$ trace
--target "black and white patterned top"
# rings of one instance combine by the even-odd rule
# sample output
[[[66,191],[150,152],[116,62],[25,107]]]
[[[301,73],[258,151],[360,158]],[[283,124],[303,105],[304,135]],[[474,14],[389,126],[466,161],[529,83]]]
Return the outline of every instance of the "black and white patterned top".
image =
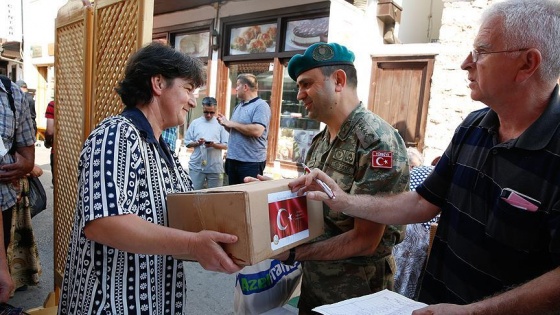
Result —
[[[439,215],[429,221],[421,223],[407,225],[406,229],[405,240],[393,248],[393,254],[397,267],[394,286],[396,292],[412,299],[416,299],[418,283],[425,265],[429,243],[429,231],[431,222],[436,223],[439,217]],[[433,170],[434,166],[419,166],[412,169],[410,175],[410,190],[415,191],[416,187],[424,181]]]
[[[79,190],[74,224],[68,254],[58,314],[185,314],[186,290],[182,263],[169,256],[135,254],[119,250],[87,239],[84,234],[84,228],[87,223],[98,218],[120,215],[134,214],[149,222],[167,226],[166,194],[192,190],[189,177],[182,168],[176,155],[174,155],[154,137],[152,129],[144,115],[138,109],[126,109],[122,115],[107,118],[93,131],[84,144],[79,161]]]

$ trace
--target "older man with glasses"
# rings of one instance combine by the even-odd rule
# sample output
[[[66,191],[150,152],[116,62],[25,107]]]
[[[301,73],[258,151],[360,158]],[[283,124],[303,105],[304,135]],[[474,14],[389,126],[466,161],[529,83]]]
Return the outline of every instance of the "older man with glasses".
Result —
[[[187,130],[184,141],[187,148],[194,148],[194,151],[189,160],[189,174],[193,183],[193,188],[196,190],[204,188],[205,184],[207,188],[218,187],[223,185],[223,177],[224,171],[222,155],[222,150],[226,150],[228,141],[229,134],[225,129],[218,121],[215,116],[217,108],[217,102],[215,98],[211,97],[206,97],[202,100],[203,110],[203,115],[193,121]]]

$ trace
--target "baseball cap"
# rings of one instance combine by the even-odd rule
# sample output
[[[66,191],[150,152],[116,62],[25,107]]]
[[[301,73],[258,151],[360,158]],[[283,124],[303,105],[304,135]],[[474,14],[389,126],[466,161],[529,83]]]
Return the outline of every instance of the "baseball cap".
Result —
[[[319,67],[335,65],[353,65],[355,58],[354,53],[344,46],[336,43],[326,43],[320,42],[312,45],[307,48],[303,55],[299,54],[294,55],[290,60],[288,64],[288,74],[295,82],[300,74],[311,69]]]
[[[21,80],[18,80],[14,83],[17,85],[21,88],[27,88],[27,85],[25,81]]]

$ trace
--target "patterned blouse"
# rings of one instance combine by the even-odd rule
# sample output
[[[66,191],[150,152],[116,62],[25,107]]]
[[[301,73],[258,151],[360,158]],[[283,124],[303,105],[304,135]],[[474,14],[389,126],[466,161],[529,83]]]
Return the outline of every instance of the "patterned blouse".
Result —
[[[107,118],[90,134],[83,147],[79,163],[79,190],[74,224],[68,254],[58,314],[185,314],[186,290],[182,263],[169,256],[135,254],[119,250],[87,239],[84,234],[84,228],[87,223],[98,218],[120,215],[134,214],[149,222],[168,227],[166,195],[173,192],[192,190],[190,179],[182,168],[176,155],[172,155],[163,142],[156,140],[148,121],[138,109],[127,109],[121,115]]]
[[[395,274],[395,292],[415,300],[418,292],[418,284],[425,265],[429,243],[429,231],[431,223],[437,223],[439,216],[438,214],[436,217],[426,222],[414,224],[408,224],[406,228],[405,240],[393,248],[393,254],[397,267]],[[410,176],[410,190],[415,191],[417,186],[421,184],[434,168],[433,166],[419,166],[412,169]]]

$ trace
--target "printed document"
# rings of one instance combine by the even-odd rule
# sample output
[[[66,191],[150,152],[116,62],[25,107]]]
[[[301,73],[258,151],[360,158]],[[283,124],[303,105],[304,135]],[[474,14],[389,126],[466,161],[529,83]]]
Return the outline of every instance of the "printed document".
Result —
[[[410,315],[415,310],[427,306],[426,304],[412,300],[395,292],[385,289],[385,290],[372,294],[335,303],[314,308],[313,311],[326,315],[344,315],[348,314],[363,315]]]

